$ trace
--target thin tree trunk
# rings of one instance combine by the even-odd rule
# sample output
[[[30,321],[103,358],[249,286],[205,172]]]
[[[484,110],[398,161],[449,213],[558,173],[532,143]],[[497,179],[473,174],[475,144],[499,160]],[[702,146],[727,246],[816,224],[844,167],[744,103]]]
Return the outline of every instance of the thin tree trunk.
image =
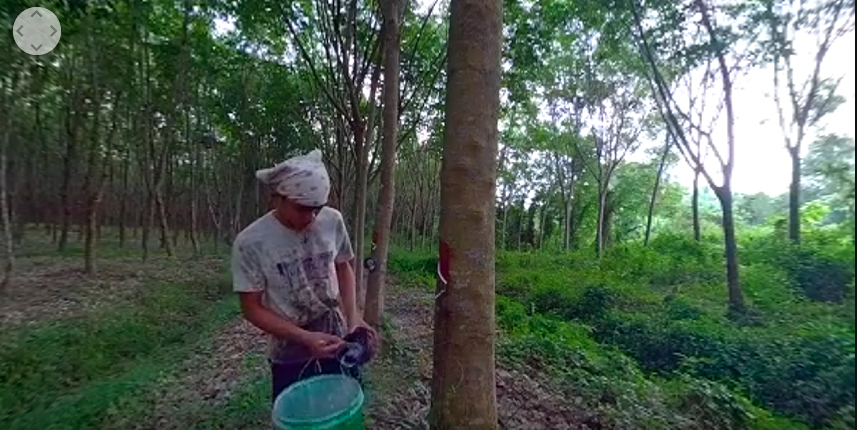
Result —
[[[659,192],[661,180],[666,163],[667,158],[670,151],[671,143],[669,136],[667,136],[667,140],[662,157],[661,157],[658,170],[648,208],[647,220],[644,241],[644,246],[649,246],[654,210],[656,201],[658,192]]]
[[[4,140],[2,148],[0,148],[0,212],[2,212],[3,235],[4,249],[4,256],[2,278],[0,281],[0,295],[8,290],[12,275],[14,266],[14,256],[13,241],[9,211],[7,174],[8,160],[9,133],[8,128],[4,135]],[[7,120],[7,125],[11,125],[11,121]]]
[[[94,234],[97,212],[97,204],[100,199],[101,185],[93,187],[94,177],[96,173],[96,152],[99,148],[100,130],[100,100],[98,90],[97,72],[93,69],[93,80],[92,84],[95,89],[92,135],[92,139],[84,189],[87,201],[86,208],[86,215],[81,226],[81,233],[84,234],[84,272],[88,275],[93,274],[95,269],[94,262]],[[105,160],[109,155],[104,156]],[[118,110],[115,105],[114,110]],[[96,188],[93,192],[92,188]],[[106,167],[104,171],[106,174]]]
[[[112,148],[113,132],[112,130],[108,138],[108,153],[104,155],[101,169],[102,173],[88,206],[87,225],[85,248],[85,273],[90,274],[95,273],[95,246],[93,237],[98,226],[97,219],[97,214],[101,204],[106,186],[109,172],[108,167],[110,160]],[[114,117],[113,130],[115,130],[116,124],[116,120]]]
[[[76,148],[75,135],[76,121],[72,113],[75,105],[77,104],[77,92],[74,88],[74,81],[73,72],[75,63],[72,59],[69,69],[69,84],[72,88],[66,106],[66,122],[65,126],[66,132],[65,138],[66,144],[65,153],[63,159],[62,182],[60,187],[61,223],[58,242],[58,249],[61,253],[65,250],[68,240],[68,235],[72,216],[70,196],[71,188],[71,182],[73,166],[76,161]]]
[[[0,278],[0,295],[4,295],[8,290],[10,284],[14,266],[14,253],[9,215],[7,189],[8,189],[7,178],[7,166],[8,150],[11,141],[12,121],[12,106],[9,102],[9,95],[13,92],[15,81],[14,77],[10,79],[8,89],[5,78],[0,81],[0,91],[3,97],[0,103],[0,109],[4,110],[5,123],[2,131],[3,137],[0,149],[0,213],[0,220],[3,226],[3,242],[4,249],[2,278]]]
[[[538,249],[541,251],[544,247],[544,238],[545,240],[544,232],[545,228],[546,212],[547,204],[546,202],[540,206],[539,223]],[[567,239],[565,245],[563,246],[567,246]]]
[[[608,191],[605,200],[605,204],[602,239],[603,251],[611,247],[614,242],[613,221],[615,213],[614,199],[614,195],[613,191]]]
[[[729,303],[731,311],[741,313],[744,309],[744,300],[739,281],[737,243],[735,234],[733,204],[733,200],[731,190],[727,187],[717,188],[717,195],[722,207],[725,254],[727,270],[727,283],[729,295]]]
[[[381,65],[375,67],[371,78],[369,102],[369,108],[365,139],[360,142],[354,142],[360,144],[357,148],[358,160],[356,164],[357,172],[357,180],[354,205],[354,234],[355,261],[354,268],[358,302],[358,307],[362,313],[365,309],[366,287],[364,280],[363,266],[365,246],[365,229],[367,206],[368,183],[367,181],[369,165],[369,147],[373,144],[375,137],[376,120],[377,110],[375,101],[380,79]]]
[[[387,255],[390,238],[393,204],[395,200],[395,170],[396,146],[398,139],[399,66],[400,48],[400,8],[402,4],[400,0],[382,0],[382,8],[384,19],[384,51],[383,122],[381,173],[381,180],[374,228],[377,239],[373,257],[377,268],[369,274],[366,292],[366,300],[365,319],[368,324],[378,327],[382,321],[384,305],[384,286],[387,267]]]
[[[142,228],[142,245],[143,251],[142,260],[147,261],[149,253],[149,239],[155,216],[155,175],[154,171],[155,155],[152,132],[153,127],[151,90],[150,67],[148,44],[143,43],[143,57],[140,67],[141,76],[144,83],[144,117],[143,128],[145,161],[144,170],[141,175],[146,183],[146,200],[145,205],[146,213]],[[143,38],[148,39],[149,35],[148,28],[144,26],[143,31]]]
[[[699,208],[699,179],[700,173],[698,169],[697,169],[694,175],[691,207],[692,205],[692,218],[694,239],[697,243],[701,241],[701,230]]]
[[[415,195],[412,199],[410,211],[409,222],[409,251],[413,251],[416,245],[417,232],[416,230],[417,222],[416,224],[417,206],[417,196]]]
[[[503,205],[502,230],[501,235],[502,239],[500,248],[503,250],[507,249],[508,245],[507,243],[508,215],[509,210],[508,205],[505,199],[503,201]]]
[[[128,178],[130,166],[130,158],[131,156],[130,145],[124,154],[122,168],[122,187],[119,195],[119,246],[120,248],[124,247],[126,239],[126,220],[127,216],[126,211],[126,197],[129,190],[128,185]]]
[[[722,49],[723,44],[719,43],[709,15],[709,9],[704,0],[695,0],[700,12],[701,21],[706,30],[713,45],[719,47],[715,53],[723,89],[723,100],[726,113],[726,133],[728,149],[727,161],[721,164],[723,175],[723,185],[715,190],[721,203],[723,215],[723,224],[725,253],[727,270],[727,282],[729,293],[729,307],[732,314],[742,314],[745,309],[742,290],[740,284],[737,245],[735,235],[733,208],[733,196],[731,186],[735,155],[735,116],[733,102],[733,84],[730,72],[730,68],[726,61],[726,57]]]
[[[195,255],[200,253],[200,246],[197,237],[197,233],[199,229],[198,218],[198,185],[197,172],[202,169],[200,162],[200,153],[199,142],[191,141],[190,128],[190,124],[188,123],[186,134],[186,141],[190,143],[193,147],[193,156],[190,168],[190,184],[191,188],[190,201],[190,215],[189,238]],[[190,122],[190,116],[188,112],[187,121]]]
[[[801,167],[800,150],[799,146],[788,147],[788,151],[791,161],[791,180],[789,192],[789,239],[794,243],[800,243],[801,236],[800,225],[800,197]]]
[[[596,227],[596,255],[599,260],[603,257],[604,247],[604,225],[606,204],[607,192],[606,185],[599,184],[598,209]]]

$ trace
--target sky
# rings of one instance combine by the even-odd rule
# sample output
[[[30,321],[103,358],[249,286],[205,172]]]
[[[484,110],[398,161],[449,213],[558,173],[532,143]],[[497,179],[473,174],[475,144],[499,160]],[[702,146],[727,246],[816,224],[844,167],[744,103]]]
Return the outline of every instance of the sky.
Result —
[[[761,192],[771,195],[777,195],[788,191],[791,172],[790,158],[784,146],[784,141],[772,95],[773,89],[773,73],[770,69],[753,70],[738,78],[734,95],[736,122],[735,135],[736,143],[735,166],[733,176],[733,191],[741,193],[754,193]],[[816,134],[833,133],[855,137],[855,36],[853,32],[836,41],[822,66],[822,76],[833,78],[843,77],[838,92],[846,99],[845,103],[822,121],[823,129],[810,131],[803,144],[804,152]],[[813,65],[813,55],[807,53],[811,40],[802,42],[797,63],[803,66],[796,75],[796,81],[802,82],[801,76],[809,76],[810,71],[805,69]],[[692,182],[693,173],[686,163],[682,163],[674,172],[680,182],[687,184]],[[724,121],[720,121],[718,135],[723,136]]]
[[[784,147],[783,135],[780,129],[775,104],[772,97],[773,87],[773,73],[771,69],[754,69],[738,77],[735,83],[734,102],[736,119],[735,130],[736,148],[733,178],[733,191],[747,194],[761,192],[772,196],[787,192],[790,180],[790,158]],[[821,130],[810,130],[804,142],[804,152],[816,134],[834,133],[855,137],[855,34],[853,32],[837,40],[829,52],[822,68],[822,77],[842,78],[838,92],[846,99],[846,103],[824,119]],[[796,80],[800,82],[810,73],[814,54],[814,39],[798,39]],[[692,183],[693,171],[682,161],[671,173],[674,179],[687,186]],[[725,121],[719,121],[713,135],[722,141],[725,136]],[[216,30],[224,32],[234,29],[234,25],[217,19]],[[639,151],[628,160],[642,161],[644,151]],[[421,10],[429,8],[426,0],[417,0]],[[711,100],[707,105],[713,105],[717,100]],[[719,96],[716,91],[711,97]],[[657,146],[662,143],[651,142]]]

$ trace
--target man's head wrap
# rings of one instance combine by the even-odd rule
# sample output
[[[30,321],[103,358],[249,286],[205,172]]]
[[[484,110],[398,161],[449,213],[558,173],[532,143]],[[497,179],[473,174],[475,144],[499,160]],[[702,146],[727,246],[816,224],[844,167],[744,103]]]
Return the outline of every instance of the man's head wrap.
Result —
[[[313,207],[323,206],[327,203],[330,190],[330,180],[322,159],[321,150],[315,149],[307,154],[294,157],[280,163],[270,168],[258,170],[255,175],[261,182],[270,186],[279,194],[284,196],[301,205]]]

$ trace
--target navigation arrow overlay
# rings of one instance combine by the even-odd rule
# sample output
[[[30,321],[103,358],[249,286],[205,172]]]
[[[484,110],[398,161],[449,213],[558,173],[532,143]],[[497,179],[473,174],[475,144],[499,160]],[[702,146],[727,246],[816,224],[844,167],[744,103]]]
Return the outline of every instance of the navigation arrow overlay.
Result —
[[[32,17],[38,14],[40,18],[41,16],[42,18],[42,14],[37,10],[32,13],[34,14],[31,14],[31,18]]]
[[[41,43],[37,48],[36,46],[31,44],[31,48],[32,46],[34,50],[38,51],[43,45]]]
[[[51,33],[50,37],[54,37],[53,36],[57,31],[52,25],[49,27],[53,29],[53,33]]]
[[[24,27],[22,26],[20,27],[16,30],[18,34],[22,36],[22,37],[24,36],[23,33],[22,34],[20,30]]]

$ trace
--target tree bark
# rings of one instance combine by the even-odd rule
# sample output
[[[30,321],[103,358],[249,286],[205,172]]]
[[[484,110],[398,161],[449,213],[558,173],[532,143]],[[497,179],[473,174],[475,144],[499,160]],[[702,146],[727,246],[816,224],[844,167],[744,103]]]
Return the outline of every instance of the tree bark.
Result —
[[[355,261],[354,265],[357,295],[359,301],[358,306],[361,311],[365,310],[366,284],[363,279],[364,275],[363,270],[365,239],[365,229],[367,206],[369,158],[369,147],[374,143],[377,110],[375,101],[380,79],[381,66],[377,65],[373,70],[370,85],[369,108],[365,139],[360,142],[355,141],[357,158],[356,166],[357,172],[357,180],[354,204],[354,225],[353,236],[355,256]]]
[[[129,191],[128,184],[131,154],[130,145],[123,156],[122,167],[122,186],[118,200],[119,200],[119,246],[120,248],[124,247],[126,239],[126,224],[127,220],[126,207],[126,196]]]
[[[808,128],[820,118],[810,119],[811,111],[815,108],[821,82],[821,68],[832,44],[843,32],[837,28],[841,12],[850,8],[850,15],[854,12],[853,2],[839,0],[825,4],[823,10],[806,10],[802,1],[796,14],[798,19],[805,14],[817,14],[816,18],[820,23],[816,29],[822,30],[817,39],[813,71],[808,81],[804,81],[799,94],[794,77],[794,69],[791,61],[795,53],[791,46],[794,42],[796,32],[789,32],[789,27],[792,23],[792,11],[784,18],[771,14],[773,32],[777,41],[786,45],[775,47],[774,60],[774,99],[777,107],[780,125],[788,152],[792,161],[792,176],[789,195],[789,239],[794,243],[800,243],[801,224],[800,215],[800,192],[801,166],[800,157],[801,147]],[[787,130],[780,95],[780,70],[779,63],[781,59],[785,60],[787,84],[792,112],[791,124],[796,126],[796,133],[793,137]],[[831,16],[824,16],[827,12]]]
[[[723,224],[727,279],[727,284],[729,292],[729,302],[731,311],[736,312],[742,312],[744,309],[744,302],[743,293],[740,287],[739,278],[739,272],[737,244],[734,225],[733,202],[732,191],[727,187],[717,188],[717,195],[722,207],[723,217]]]
[[[12,124],[12,105],[9,100],[14,87],[14,77],[10,79],[8,89],[5,76],[0,75],[0,93],[3,97],[0,103],[0,109],[3,109],[3,115],[5,119],[2,132],[2,140],[0,148],[0,213],[0,221],[2,221],[3,235],[3,245],[4,249],[2,278],[0,278],[0,296],[4,295],[8,290],[11,280],[14,264],[14,252],[8,207],[7,182],[7,165],[8,150],[11,140]]]
[[[693,237],[696,242],[701,242],[701,230],[699,208],[699,179],[700,173],[698,169],[697,169],[694,175],[691,206],[692,206],[692,213]]]
[[[502,33],[502,1],[452,0],[450,7],[446,107],[442,162],[439,276],[435,307],[433,370],[431,397],[430,424],[432,429],[497,429],[495,369],[495,202],[498,144],[498,128]]]
[[[800,195],[801,169],[800,146],[793,146],[788,148],[788,152],[791,160],[791,179],[789,195],[789,239],[795,243],[800,243],[801,230],[800,219]]]
[[[384,46],[383,129],[381,181],[374,228],[377,241],[373,257],[377,268],[369,274],[366,292],[365,320],[369,324],[378,327],[381,322],[384,305],[383,298],[393,205],[395,198],[394,179],[398,125],[399,75],[400,39],[400,16],[399,9],[402,5],[401,0],[383,0],[382,5],[384,20]]]
[[[61,224],[58,241],[58,250],[61,252],[65,250],[67,243],[72,214],[70,192],[71,194],[71,181],[73,173],[73,167],[76,161],[76,121],[74,112],[77,110],[77,91],[74,78],[74,59],[72,58],[69,65],[69,82],[68,84],[71,88],[66,107],[65,136],[66,147],[63,159],[62,182],[60,186]]]
[[[669,136],[667,136],[667,140],[662,157],[661,157],[658,170],[649,204],[648,210],[646,227],[644,239],[644,246],[649,246],[654,210],[656,201],[660,186],[661,180],[666,163],[667,158],[670,151],[671,143]]]
[[[605,206],[603,218],[602,249],[602,253],[614,243],[613,219],[614,219],[615,212],[614,191],[608,191],[605,197]]]
[[[8,189],[7,177],[8,173],[8,155],[9,137],[10,133],[7,129],[4,133],[4,140],[2,148],[0,148],[0,207],[3,229],[3,244],[4,248],[2,278],[0,278],[0,294],[7,291],[10,284],[14,266],[14,254],[13,241],[10,216],[9,212]],[[7,124],[12,123],[7,118]]]
[[[733,211],[733,199],[731,183],[734,164],[735,142],[735,119],[733,101],[733,83],[726,60],[726,56],[721,47],[715,53],[723,89],[723,100],[726,112],[726,128],[728,151],[727,161],[722,163],[723,185],[715,189],[721,204],[723,215],[722,226],[724,233],[724,241],[727,272],[727,284],[729,292],[729,309],[734,314],[744,313],[745,307],[739,277],[739,270]],[[713,45],[720,46],[710,19],[708,6],[704,0],[696,0],[697,5],[700,11],[701,21],[706,30]]]

